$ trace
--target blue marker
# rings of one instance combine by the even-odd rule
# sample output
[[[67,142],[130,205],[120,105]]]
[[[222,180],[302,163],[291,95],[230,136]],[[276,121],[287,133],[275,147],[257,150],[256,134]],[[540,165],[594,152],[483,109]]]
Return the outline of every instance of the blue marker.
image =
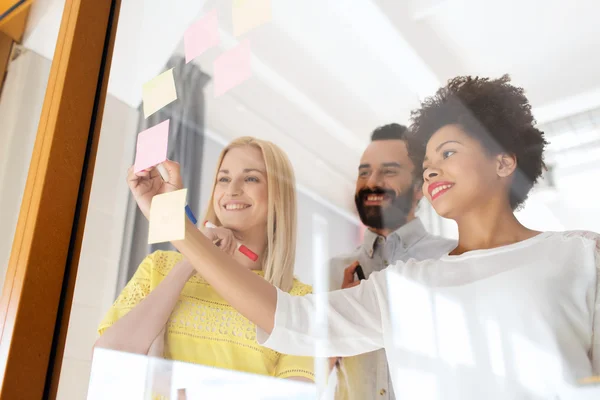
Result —
[[[169,176],[168,172],[165,167],[161,164],[157,164],[157,168],[164,182],[169,182]],[[194,225],[198,224],[197,223],[197,220],[192,211],[190,207],[186,204],[185,208],[185,212],[187,216]]]
[[[197,220],[194,215],[190,207],[186,203],[185,210],[187,216],[194,225],[198,224],[197,223]]]

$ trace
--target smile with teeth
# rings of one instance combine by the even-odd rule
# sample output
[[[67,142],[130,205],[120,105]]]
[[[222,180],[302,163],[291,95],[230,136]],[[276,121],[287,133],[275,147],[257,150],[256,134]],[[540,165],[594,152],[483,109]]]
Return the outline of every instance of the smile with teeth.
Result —
[[[227,204],[223,207],[227,210],[240,210],[245,209],[250,207],[250,205],[242,204]]]
[[[381,201],[383,200],[385,196],[383,195],[379,195],[371,194],[366,197],[367,202],[368,201]]]
[[[450,188],[454,185],[443,185],[436,187],[431,193],[432,198],[434,196],[443,190],[445,190]]]

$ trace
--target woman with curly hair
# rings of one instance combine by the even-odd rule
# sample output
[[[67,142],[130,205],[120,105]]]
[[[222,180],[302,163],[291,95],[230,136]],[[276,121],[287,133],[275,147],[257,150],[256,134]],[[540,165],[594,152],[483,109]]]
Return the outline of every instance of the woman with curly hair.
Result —
[[[220,234],[208,232],[208,238],[188,226],[185,240],[173,242],[199,272],[232,305],[259,327],[258,340],[265,346],[281,352],[300,355],[349,356],[385,348],[397,398],[518,399],[553,398],[579,379],[600,373],[600,235],[592,232],[539,232],[523,226],[514,215],[543,171],[544,133],[538,130],[523,90],[512,85],[507,75],[499,79],[456,77],[413,112],[409,149],[416,165],[421,167],[424,194],[440,216],[456,221],[460,233],[457,247],[439,260],[398,262],[355,287],[330,293],[326,296],[293,297],[248,272],[211,244]],[[313,335],[321,320],[316,319],[318,305],[322,300],[329,323],[327,338]],[[141,208],[147,208],[153,195],[136,196]],[[178,166],[170,163],[169,167],[177,174]]]

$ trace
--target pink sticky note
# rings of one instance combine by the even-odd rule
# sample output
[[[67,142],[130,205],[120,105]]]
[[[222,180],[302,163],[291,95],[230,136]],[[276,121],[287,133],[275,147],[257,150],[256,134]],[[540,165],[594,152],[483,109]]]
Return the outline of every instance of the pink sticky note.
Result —
[[[242,83],[251,77],[251,57],[250,44],[248,40],[244,40],[237,46],[225,52],[214,61],[214,92],[215,96],[219,96]]]
[[[272,19],[271,0],[233,0],[232,15],[233,32],[235,36],[239,36],[263,24],[268,22]]]
[[[218,28],[218,21],[216,9],[208,13],[188,28],[184,35],[184,43],[186,62],[187,63],[199,56],[208,49],[219,44],[220,40]]]
[[[151,167],[156,166],[167,159],[168,140],[169,128],[169,119],[159,124],[140,133],[139,132],[137,143],[135,164],[134,165],[134,172],[138,172]]]

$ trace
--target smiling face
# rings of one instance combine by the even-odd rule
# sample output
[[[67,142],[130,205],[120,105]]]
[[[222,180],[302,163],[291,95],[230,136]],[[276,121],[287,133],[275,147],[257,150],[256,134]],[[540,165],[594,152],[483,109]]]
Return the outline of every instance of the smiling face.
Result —
[[[505,202],[509,208],[509,193],[512,174],[516,167],[516,159],[505,154],[490,155],[478,141],[467,134],[458,125],[446,125],[435,132],[427,144],[426,149],[426,154],[423,164],[423,192],[438,214],[443,217],[456,220],[466,213],[476,208],[481,208],[490,202]]]
[[[266,168],[261,150],[254,146],[242,146],[230,149],[225,155],[219,169],[213,197],[213,206],[216,215],[224,227],[240,232],[248,231],[258,227],[264,229],[267,223],[268,205],[268,192]]]
[[[421,194],[414,187],[413,171],[414,167],[412,162],[409,158],[405,141],[393,139],[389,140],[375,140],[369,144],[361,159],[356,186],[355,199],[357,210],[364,225],[376,230],[396,230],[406,222],[408,216],[413,210],[417,200],[421,198]]]

